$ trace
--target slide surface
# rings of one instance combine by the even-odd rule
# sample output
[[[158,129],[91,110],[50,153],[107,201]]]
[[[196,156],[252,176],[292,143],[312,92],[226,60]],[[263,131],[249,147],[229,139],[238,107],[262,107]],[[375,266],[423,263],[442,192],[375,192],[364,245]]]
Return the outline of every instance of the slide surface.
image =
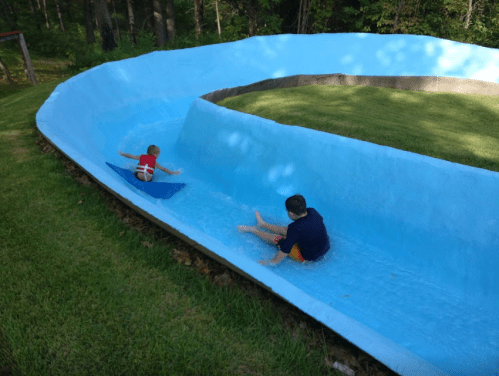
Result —
[[[402,375],[497,375],[499,360],[499,174],[321,132],[281,124],[228,110],[199,98],[206,93],[223,88],[246,85],[265,79],[301,74],[330,74],[412,76],[443,76],[499,82],[499,51],[430,37],[409,35],[324,34],[316,35],[277,35],[182,50],[162,51],[95,67],[60,84],[36,114],[37,126],[46,137],[96,179],[125,200],[219,256],[224,261],[248,274],[294,305],[327,326]],[[255,235],[238,233],[237,225],[256,225],[254,210],[258,210],[266,221],[284,225],[289,223],[284,206],[285,198],[299,192],[324,218],[333,246],[324,261],[302,266],[287,259],[276,267],[261,266],[257,260],[272,258],[275,248],[258,240]],[[183,169],[179,176],[167,176],[168,182],[187,185],[165,201],[132,187],[105,163],[133,171],[134,165],[118,155],[118,149],[141,155],[151,143],[161,147],[160,163],[170,170]],[[475,113],[479,116],[498,116],[478,107]],[[463,135],[463,142],[476,142],[476,134]],[[166,175],[158,174],[156,182],[166,182]],[[423,127],[425,119],[413,119]],[[467,106],[466,95],[459,102]]]

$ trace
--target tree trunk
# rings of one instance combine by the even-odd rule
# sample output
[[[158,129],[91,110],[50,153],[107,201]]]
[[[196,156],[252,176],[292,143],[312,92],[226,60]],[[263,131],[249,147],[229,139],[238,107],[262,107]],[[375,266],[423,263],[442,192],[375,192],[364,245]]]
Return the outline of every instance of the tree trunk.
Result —
[[[41,31],[41,25],[39,20],[38,11],[36,7],[34,5],[32,0],[28,0],[29,2],[30,8],[38,30]]]
[[[298,16],[297,25],[298,23],[297,30],[297,34],[300,34],[301,28],[301,17],[303,5],[303,0],[300,0],[299,10],[298,12]]]
[[[60,5],[59,0],[53,0],[55,1],[56,9],[60,23],[61,31],[64,32],[65,32],[65,27],[62,16],[61,9]]]
[[[5,22],[9,24],[9,26],[11,29],[11,31],[17,31],[17,24],[15,20],[16,19],[13,19],[9,13],[9,9],[11,9],[8,5],[4,0],[0,0],[0,18],[2,18]]]
[[[203,0],[194,0],[194,11],[195,31],[196,37],[197,39],[202,32],[203,26],[203,15],[204,11],[203,6]]]
[[[136,45],[137,43],[136,29],[135,28],[134,15],[133,6],[134,4],[133,0],[127,0],[128,17],[129,31],[130,40],[132,45]]]
[[[113,9],[114,18],[116,27],[116,33],[119,40],[121,40],[121,35],[119,27],[117,15],[116,11],[115,0],[111,0],[112,5]]]
[[[14,3],[8,2],[7,4],[9,8],[11,16],[11,19],[13,23],[11,26],[13,29],[13,31],[17,31],[19,28],[17,23],[19,12],[19,7],[16,1],[12,2]]]
[[[71,13],[71,0],[65,0],[65,12],[68,20],[71,22],[73,21]]]
[[[309,14],[310,14],[311,4],[311,0],[300,0],[300,4],[298,16],[298,27],[297,32],[298,34],[302,34],[306,33]]]
[[[101,41],[102,47],[105,52],[110,51],[117,47],[113,32],[111,19],[107,5],[106,0],[94,0],[95,9],[95,13],[97,20],[101,37]]]
[[[398,27],[398,23],[401,11],[403,6],[404,0],[399,0],[399,3],[397,11],[395,16],[394,23],[393,33],[395,33],[396,32]]]
[[[221,29],[219,13],[218,2],[218,0],[215,0],[216,15],[217,21],[218,35],[219,33],[219,39],[221,39]]]
[[[473,0],[469,0],[469,9],[467,15],[466,13],[466,18],[465,29],[468,29],[470,25],[471,16],[473,8]]]
[[[153,6],[153,10],[154,26],[156,38],[156,47],[163,47],[166,42],[165,31],[164,29],[162,13],[160,0],[153,0],[152,4]]]
[[[14,83],[14,81],[7,67],[4,63],[0,56],[0,67],[2,70],[4,74],[4,75],[9,83]]]
[[[174,7],[173,0],[166,0],[166,24],[168,39],[169,41],[173,41],[175,38],[175,20]]]
[[[152,0],[143,0],[144,4],[145,19],[143,23],[143,27],[144,25],[146,30],[150,32],[155,32],[152,21],[153,17]]]
[[[253,0],[251,0],[247,2],[247,14],[249,25],[248,33],[250,37],[255,35],[257,27],[257,18],[258,14],[257,9],[258,4]]]
[[[46,26],[49,31],[50,29],[50,23],[47,8],[47,0],[43,0],[43,6],[44,14],[46,22]]]
[[[95,43],[95,39],[94,30],[92,19],[92,10],[90,0],[84,0],[84,16],[85,22],[86,36],[86,40],[87,44],[91,44]]]

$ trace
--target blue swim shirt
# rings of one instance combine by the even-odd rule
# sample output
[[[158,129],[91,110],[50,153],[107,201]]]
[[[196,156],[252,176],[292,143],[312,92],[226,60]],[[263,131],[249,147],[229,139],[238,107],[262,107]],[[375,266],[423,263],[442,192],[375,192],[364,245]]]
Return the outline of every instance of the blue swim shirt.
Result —
[[[293,245],[297,243],[304,259],[308,261],[314,261],[322,257],[330,248],[330,241],[321,215],[313,208],[307,208],[307,215],[291,223],[288,228],[286,237],[282,239],[277,243],[281,251],[289,254]]]

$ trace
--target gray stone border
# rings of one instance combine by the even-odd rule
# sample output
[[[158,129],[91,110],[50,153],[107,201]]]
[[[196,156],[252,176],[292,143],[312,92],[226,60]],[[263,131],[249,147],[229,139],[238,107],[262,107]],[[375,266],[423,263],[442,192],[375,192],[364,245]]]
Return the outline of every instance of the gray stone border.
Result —
[[[470,94],[478,94],[482,95],[495,96],[499,95],[499,84],[477,80],[447,77],[429,76],[359,76],[340,74],[330,74],[326,75],[298,75],[260,81],[249,85],[217,90],[206,94],[200,97],[211,102],[216,103],[228,97],[232,97],[255,91],[261,91],[282,88],[323,85],[342,85],[353,86],[357,85],[383,87],[405,90]]]

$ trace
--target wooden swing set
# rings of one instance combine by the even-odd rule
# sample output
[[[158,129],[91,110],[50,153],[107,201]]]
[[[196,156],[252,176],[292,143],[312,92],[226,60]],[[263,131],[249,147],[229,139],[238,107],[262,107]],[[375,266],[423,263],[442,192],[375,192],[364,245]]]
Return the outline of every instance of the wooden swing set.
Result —
[[[37,87],[37,83],[35,74],[26,43],[25,42],[23,35],[20,31],[12,31],[14,32],[0,33],[0,43],[5,41],[12,40],[17,40],[19,44],[24,65],[24,69],[28,79]],[[6,78],[10,83],[14,82],[7,67],[4,63],[0,56],[0,66]]]

